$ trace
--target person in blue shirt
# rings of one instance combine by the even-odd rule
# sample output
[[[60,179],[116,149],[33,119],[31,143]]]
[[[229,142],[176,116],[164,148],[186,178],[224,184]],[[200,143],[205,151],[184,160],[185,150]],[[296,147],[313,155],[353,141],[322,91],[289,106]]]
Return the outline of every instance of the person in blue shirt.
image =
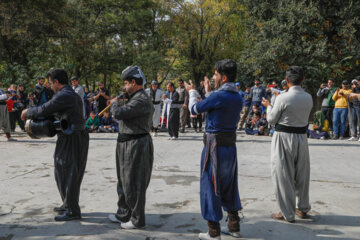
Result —
[[[259,79],[255,79],[254,84],[255,82],[255,86],[252,87],[250,92],[250,96],[252,100],[251,106],[252,105],[256,105],[261,106],[262,98],[266,98],[266,91],[264,87],[260,85],[262,84],[261,83]]]
[[[240,120],[238,124],[238,130],[242,130],[243,128],[247,118],[250,112],[251,108],[250,108],[252,100],[251,99],[250,93],[251,87],[250,85],[246,85],[245,87],[245,91],[242,92],[243,104],[243,106],[240,115]]]
[[[223,218],[222,208],[228,213],[228,227],[223,229],[223,232],[236,237],[240,237],[240,226],[238,213],[242,208],[238,189],[237,168],[236,131],[242,105],[243,99],[238,93],[234,81],[236,77],[237,67],[235,61],[229,59],[225,59],[215,63],[215,72],[213,77],[217,91],[211,92],[210,81],[205,81],[206,98],[200,103],[194,95],[195,88],[192,83],[186,85],[190,95],[190,106],[191,114],[200,114],[207,111],[206,120],[206,133],[204,136],[204,147],[202,152],[201,163],[200,198],[202,217],[208,221],[209,232],[199,234],[199,239],[220,239],[220,226],[219,221]]]

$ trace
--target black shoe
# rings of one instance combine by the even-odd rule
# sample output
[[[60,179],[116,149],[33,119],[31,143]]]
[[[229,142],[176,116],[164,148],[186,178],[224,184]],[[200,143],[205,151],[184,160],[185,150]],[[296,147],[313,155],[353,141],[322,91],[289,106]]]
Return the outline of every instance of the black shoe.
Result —
[[[71,213],[68,211],[67,210],[64,214],[57,216],[54,218],[56,222],[57,221],[68,221],[81,219],[81,215],[79,214],[75,214]]]
[[[68,208],[63,205],[59,207],[55,207],[53,210],[55,212],[64,212],[68,210]]]

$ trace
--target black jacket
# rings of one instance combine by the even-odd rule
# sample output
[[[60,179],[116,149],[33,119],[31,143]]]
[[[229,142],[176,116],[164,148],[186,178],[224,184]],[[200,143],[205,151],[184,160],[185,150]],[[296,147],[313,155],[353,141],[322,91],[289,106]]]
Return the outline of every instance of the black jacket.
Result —
[[[77,126],[84,126],[83,109],[83,104],[81,99],[79,95],[73,90],[71,86],[65,85],[62,89],[53,96],[53,98],[41,106],[29,108],[27,113],[27,117],[33,119],[37,119],[43,117],[48,117],[54,115],[59,118],[67,118],[69,124]]]

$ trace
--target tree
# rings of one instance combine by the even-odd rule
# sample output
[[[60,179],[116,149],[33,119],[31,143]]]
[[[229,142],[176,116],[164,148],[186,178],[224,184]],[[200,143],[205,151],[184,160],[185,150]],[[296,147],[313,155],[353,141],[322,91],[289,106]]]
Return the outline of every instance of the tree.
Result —
[[[242,2],[246,8],[244,12],[248,40],[248,44],[238,61],[244,73],[244,81],[252,81],[256,76],[268,82],[275,80],[283,80],[286,68],[291,65],[299,65],[304,67],[306,72],[306,80],[305,85],[314,93],[320,84],[330,77],[340,80],[346,78],[352,78],[360,73],[359,64],[360,53],[356,50],[360,47],[359,17],[357,15],[360,9],[360,2],[354,1],[312,1],[304,0],[300,1],[270,0],[263,1],[257,0],[244,0]]]
[[[244,32],[241,20],[241,14],[242,6],[236,1],[232,0],[226,1],[206,0],[186,1],[174,0],[169,2],[172,10],[169,16],[168,26],[173,29],[172,36],[172,41],[174,45],[170,56],[177,59],[174,65],[174,71],[178,76],[186,78],[192,78],[197,85],[205,75],[213,73],[214,62],[224,58],[229,58],[238,59],[240,50],[243,48],[243,34]]]

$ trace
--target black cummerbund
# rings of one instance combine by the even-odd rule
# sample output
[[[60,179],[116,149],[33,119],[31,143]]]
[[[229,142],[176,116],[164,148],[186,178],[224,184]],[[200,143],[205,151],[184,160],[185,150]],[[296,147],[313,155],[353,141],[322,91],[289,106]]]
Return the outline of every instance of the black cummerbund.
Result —
[[[230,147],[235,145],[236,141],[236,132],[225,132],[221,133],[214,133],[216,138],[217,146]],[[203,138],[204,145],[206,145],[207,137],[206,133],[204,133]]]
[[[141,138],[146,136],[150,134],[149,133],[137,134],[128,134],[120,133],[119,132],[117,141],[119,142],[123,142],[127,141]]]
[[[279,124],[276,124],[275,127],[275,131],[280,132],[290,133],[301,134],[306,134],[306,130],[308,129],[308,126],[302,127],[295,127],[287,126]]]
[[[152,102],[155,106],[156,105],[160,104],[160,101],[154,101]]]
[[[6,102],[0,101],[0,105],[6,105]]]
[[[184,104],[184,101],[177,101],[179,102],[175,102],[178,104]]]

